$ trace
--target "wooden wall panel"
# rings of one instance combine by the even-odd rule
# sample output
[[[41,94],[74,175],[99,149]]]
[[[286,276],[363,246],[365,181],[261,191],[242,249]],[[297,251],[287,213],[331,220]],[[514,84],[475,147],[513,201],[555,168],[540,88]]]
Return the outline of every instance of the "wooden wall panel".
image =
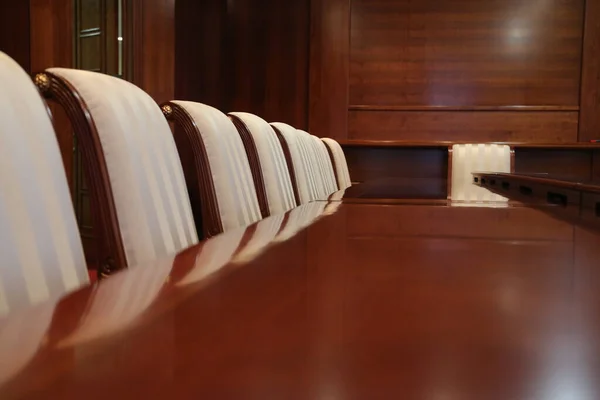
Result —
[[[174,49],[175,41],[175,0],[132,0],[133,26],[132,32],[133,38],[133,82],[145,90],[158,103],[174,99],[175,85],[175,53]]]
[[[308,117],[308,66],[309,0],[298,0],[273,2],[269,0],[211,0],[204,2],[192,0],[178,0],[176,4],[177,97],[205,103],[216,107],[225,112],[234,111],[244,111],[256,114],[269,121],[281,121],[303,129],[307,129]]]
[[[20,64],[23,69],[30,72],[30,12],[29,1],[0,1],[0,51],[7,54]]]
[[[461,0],[353,0],[350,62],[350,104],[390,105],[496,106],[509,105],[578,105],[580,73],[582,29],[584,0],[489,0],[483,1]]]
[[[191,0],[177,0],[175,10],[175,98],[202,102],[222,110],[226,110],[229,96],[229,86],[225,69],[231,69],[236,66],[227,66],[225,61],[227,37],[227,2],[220,0],[206,0],[202,2]]]
[[[342,140],[347,138],[347,123],[349,95],[348,88],[349,60],[350,0],[312,0],[311,5],[311,21],[310,48],[309,131],[314,135]]]
[[[515,172],[520,173],[546,173],[567,178],[571,178],[581,180],[588,180],[592,177],[593,151],[589,150],[565,150],[543,149],[529,149],[517,148],[515,151]]]
[[[579,139],[582,141],[588,141],[594,139],[600,139],[600,0],[586,0],[586,7],[584,31],[583,54],[580,109],[580,128]]]
[[[230,103],[230,111],[248,111],[259,115],[268,121],[282,121],[306,130],[307,122],[308,88],[308,45],[309,5],[307,0],[274,1],[270,0],[239,0],[231,2],[232,6],[229,11],[231,17],[230,28],[233,32],[229,49],[231,65],[236,66],[235,71],[227,78],[231,80]]]
[[[30,23],[31,27],[30,40],[30,73],[36,73],[50,67],[61,67],[72,68],[74,64],[74,50],[73,46],[74,28],[73,17],[74,13],[72,0],[30,0]],[[53,114],[53,123],[59,144],[67,178],[72,189],[74,178],[73,150],[74,144],[70,122],[63,109],[54,103],[49,103],[50,108]]]
[[[495,141],[556,143],[577,141],[578,112],[474,111],[397,111],[349,111],[349,139],[431,141],[441,140],[454,141],[473,141],[478,142]]]

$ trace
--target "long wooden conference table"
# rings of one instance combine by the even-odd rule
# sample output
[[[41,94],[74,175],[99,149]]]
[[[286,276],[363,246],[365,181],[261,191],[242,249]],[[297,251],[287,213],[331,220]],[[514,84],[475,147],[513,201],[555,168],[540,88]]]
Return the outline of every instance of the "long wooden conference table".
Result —
[[[501,205],[469,204],[422,198],[397,184],[398,201],[369,198],[365,187],[337,203],[327,204],[326,214],[289,238],[240,248],[240,243],[249,245],[260,228],[259,224],[240,231],[225,233],[167,259],[135,267],[60,299],[16,311],[0,321],[0,398],[79,399],[131,398],[286,399],[430,399],[435,400],[600,399],[600,233],[594,227],[595,213],[573,215],[552,202],[531,202],[535,206],[513,202]]]

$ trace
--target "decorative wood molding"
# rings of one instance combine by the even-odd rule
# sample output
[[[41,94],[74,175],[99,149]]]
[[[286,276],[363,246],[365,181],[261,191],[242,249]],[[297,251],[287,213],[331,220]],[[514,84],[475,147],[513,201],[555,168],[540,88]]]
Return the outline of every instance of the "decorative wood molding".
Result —
[[[199,236],[206,238],[222,233],[223,229],[218,203],[207,152],[199,129],[192,117],[183,107],[171,102],[161,104],[161,109],[167,120],[175,123],[174,137],[179,155],[183,165],[184,174],[191,202],[195,222]]]
[[[560,149],[600,150],[600,144],[594,144],[581,142],[577,143],[535,143],[513,142],[488,142],[466,141],[458,141],[454,142],[448,141],[407,141],[385,140],[343,140],[339,142],[341,146],[346,147],[401,147],[408,148],[412,147],[417,148],[430,147],[441,148],[458,144],[479,143],[509,145],[514,148]]]
[[[351,111],[391,111],[389,112],[416,111],[432,112],[439,111],[513,111],[517,112],[522,111],[579,111],[579,106],[534,105],[512,105],[490,106],[455,106],[433,105],[412,106],[392,105],[351,105],[347,108]]]
[[[99,259],[104,260],[100,273],[106,275],[127,266],[127,262],[124,249],[106,162],[97,129],[87,105],[79,93],[70,83],[58,76],[48,72],[44,72],[35,75],[34,82],[44,97],[55,101],[65,110],[75,132],[82,155],[84,169],[89,187],[95,234],[99,239]]]

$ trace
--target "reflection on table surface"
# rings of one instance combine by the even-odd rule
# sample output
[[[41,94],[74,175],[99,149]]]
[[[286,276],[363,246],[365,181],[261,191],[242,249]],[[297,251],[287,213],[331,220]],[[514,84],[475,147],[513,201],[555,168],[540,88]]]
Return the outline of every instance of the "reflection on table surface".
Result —
[[[152,265],[138,266],[55,302],[21,309],[0,320],[0,398],[133,398],[295,398],[512,399],[600,399],[600,274],[597,261],[600,254],[600,234],[557,217],[552,208],[502,207],[454,207],[436,204],[409,204],[397,205],[337,203],[335,209],[323,204],[267,220],[246,229],[225,234]]]

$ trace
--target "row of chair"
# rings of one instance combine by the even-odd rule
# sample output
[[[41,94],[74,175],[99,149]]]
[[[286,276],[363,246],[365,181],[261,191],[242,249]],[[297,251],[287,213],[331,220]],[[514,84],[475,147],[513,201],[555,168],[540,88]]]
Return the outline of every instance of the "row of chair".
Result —
[[[338,143],[330,139],[321,139],[282,123],[269,124],[257,116],[245,113],[233,113],[228,116],[208,105],[174,100],[159,107],[147,93],[129,82],[95,72],[53,68],[35,76],[34,82],[8,55],[0,53],[0,189],[0,230],[3,234],[0,276],[0,311],[11,309],[10,304],[24,299],[3,299],[3,282],[12,286],[10,293],[27,298],[29,304],[43,301],[55,293],[66,293],[88,282],[84,256],[60,153],[47,106],[37,91],[61,104],[70,118],[83,156],[96,226],[106,271],[153,261],[198,243],[199,239],[241,227],[315,201],[325,201],[351,185],[343,152]],[[285,231],[281,223],[277,225],[281,237],[288,236],[306,223],[300,220],[293,227],[291,213]],[[174,135],[167,118],[177,123]]]

